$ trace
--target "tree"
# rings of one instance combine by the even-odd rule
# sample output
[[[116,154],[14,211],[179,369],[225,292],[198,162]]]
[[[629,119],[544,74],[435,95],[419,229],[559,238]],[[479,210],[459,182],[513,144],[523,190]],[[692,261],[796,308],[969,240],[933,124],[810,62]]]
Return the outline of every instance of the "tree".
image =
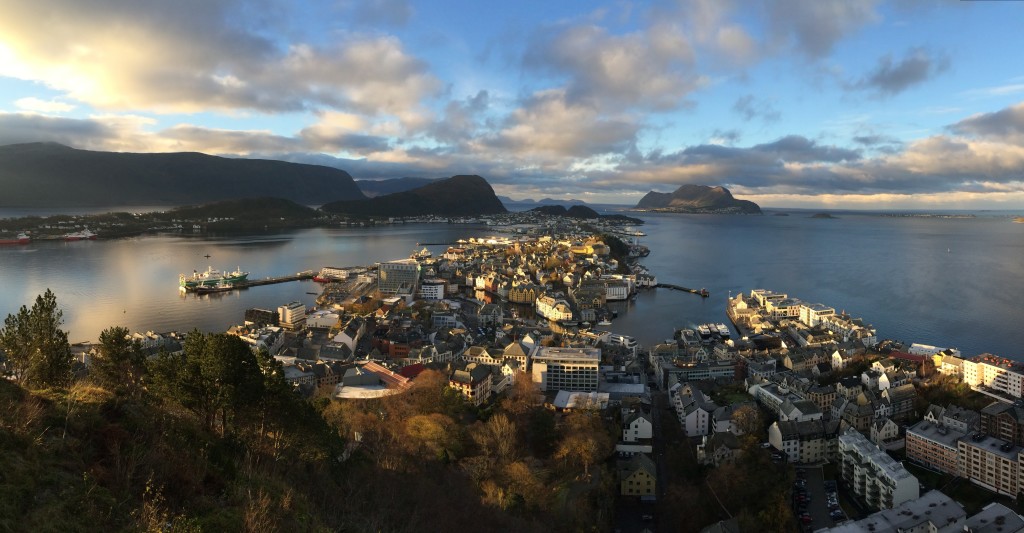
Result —
[[[493,416],[486,422],[475,427],[472,436],[483,451],[485,455],[492,456],[504,464],[514,460],[519,447],[518,442],[518,432],[516,424],[502,412]]]
[[[741,442],[744,448],[749,450],[755,448],[763,432],[763,425],[761,413],[757,407],[751,404],[747,404],[736,408],[732,415],[732,421],[741,435]]]
[[[43,295],[38,296],[31,309],[22,306],[17,314],[9,314],[0,333],[0,347],[6,352],[9,370],[16,381],[26,386],[38,388],[53,387],[65,387],[71,383],[72,356],[67,332],[59,329],[63,322],[63,312],[58,308],[55,294],[48,289]]]
[[[236,336],[227,334],[204,334],[196,330],[186,336],[183,353],[179,355],[163,354],[150,365],[154,378],[154,387],[166,397],[175,400],[201,418],[208,429],[213,430],[219,425],[222,434],[228,433],[235,417],[243,408],[262,399],[265,385],[259,362],[247,345]]]
[[[141,344],[137,339],[131,339],[127,327],[112,327],[104,330],[99,337],[99,352],[93,361],[91,372],[97,382],[118,394],[135,397],[141,389],[141,382],[145,367],[146,357]]]
[[[565,461],[583,468],[583,477],[589,477],[589,467],[594,464],[606,458],[611,452],[614,445],[611,438],[601,422],[600,416],[594,412],[583,411],[570,413],[565,419],[562,438],[555,451],[554,458]]]

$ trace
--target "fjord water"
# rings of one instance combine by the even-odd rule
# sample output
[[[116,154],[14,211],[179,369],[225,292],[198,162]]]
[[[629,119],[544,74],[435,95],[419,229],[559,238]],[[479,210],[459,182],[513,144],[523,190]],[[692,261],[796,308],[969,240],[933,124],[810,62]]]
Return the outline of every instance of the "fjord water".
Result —
[[[802,213],[789,216],[641,215],[647,222],[641,242],[653,250],[642,262],[663,282],[710,290],[710,299],[664,289],[642,292],[634,303],[618,304],[625,310],[609,329],[635,337],[646,346],[672,336],[673,329],[705,322],[726,322],[725,301],[728,295],[761,287],[834,307],[875,324],[880,337],[960,348],[966,356],[986,352],[1024,359],[1024,224],[1014,224],[1007,217],[949,218],[885,217],[850,213],[823,220]],[[50,287],[57,294],[73,341],[96,339],[101,330],[113,324],[154,331],[202,329],[217,332],[241,321],[246,307],[271,308],[297,299],[311,306],[320,285],[310,282],[292,282],[209,296],[180,295],[177,290],[177,275],[207,268],[248,270],[251,278],[284,275],[325,266],[364,265],[408,256],[419,242],[446,242],[494,233],[494,227],[420,224],[366,228],[300,230],[286,234],[216,238],[164,235],[86,242],[35,242],[26,246],[0,247],[0,318]],[[446,246],[429,246],[437,254]]]
[[[26,246],[0,246],[0,318],[16,311],[22,305],[30,305],[36,296],[49,288],[57,295],[72,342],[98,339],[99,332],[110,326],[123,325],[134,331],[189,331],[195,327],[205,331],[221,331],[244,320],[244,310],[254,307],[273,309],[294,300],[312,306],[321,285],[311,281],[282,283],[208,295],[183,294],[178,291],[178,275],[205,271],[207,267],[230,271],[238,267],[250,273],[249,279],[288,275],[325,266],[353,266],[409,257],[418,242],[451,242],[485,233],[485,226],[432,224],[413,224],[362,228],[314,229],[269,235],[210,237],[183,235],[158,235],[124,239],[69,242],[37,240]],[[441,251],[446,246],[432,246]]]
[[[896,217],[846,213],[832,219],[811,218],[809,212],[785,216],[645,215],[644,242],[653,252],[643,261],[661,281],[711,291],[708,299],[663,289],[642,294],[615,326],[633,330],[640,343],[648,344],[669,337],[672,329],[654,324],[684,326],[706,322],[727,322],[724,313],[726,297],[757,288],[771,289],[810,302],[822,303],[872,322],[881,338],[957,347],[967,356],[986,352],[1024,360],[1024,224],[1014,224],[1009,217],[981,216],[974,218]]]

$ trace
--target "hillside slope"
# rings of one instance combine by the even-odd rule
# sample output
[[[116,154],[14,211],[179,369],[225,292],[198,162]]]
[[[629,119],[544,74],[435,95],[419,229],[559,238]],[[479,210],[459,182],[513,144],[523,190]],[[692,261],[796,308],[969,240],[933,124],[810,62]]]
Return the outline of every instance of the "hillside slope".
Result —
[[[198,153],[121,153],[80,150],[54,143],[29,143],[0,146],[0,207],[65,207],[153,205],[179,206],[250,197],[281,197],[303,205],[316,205],[328,201],[365,199],[349,174],[336,168],[269,160],[225,158]]]
[[[367,216],[398,217],[431,215],[446,216],[471,216],[503,213],[507,212],[487,181],[483,177],[472,175],[459,175],[451,178],[436,181],[425,186],[413,190],[386,195],[361,201],[344,201],[325,204],[321,209],[327,212],[357,216]]]

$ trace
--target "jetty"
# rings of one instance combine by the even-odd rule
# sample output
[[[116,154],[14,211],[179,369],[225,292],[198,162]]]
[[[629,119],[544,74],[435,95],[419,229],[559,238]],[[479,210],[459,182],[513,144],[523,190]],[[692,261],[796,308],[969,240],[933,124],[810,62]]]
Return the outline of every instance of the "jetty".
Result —
[[[689,288],[678,285],[665,283],[659,283],[654,286],[657,288],[663,288],[680,291],[687,292],[698,295],[704,298],[709,297],[709,293],[706,288],[697,289]]]

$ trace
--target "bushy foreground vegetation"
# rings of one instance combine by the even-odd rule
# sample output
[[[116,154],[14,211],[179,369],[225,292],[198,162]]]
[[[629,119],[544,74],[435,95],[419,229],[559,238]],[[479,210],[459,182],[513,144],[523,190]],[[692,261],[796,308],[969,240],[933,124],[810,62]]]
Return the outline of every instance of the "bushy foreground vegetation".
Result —
[[[101,335],[101,349],[86,379],[71,380],[70,350],[59,343],[41,343],[34,337],[50,324],[58,331],[61,316],[50,293],[8,321],[0,334],[0,344],[11,363],[20,357],[34,370],[14,380],[0,380],[0,531],[452,531],[470,527],[479,531],[588,531],[609,529],[616,480],[605,460],[611,452],[613,426],[595,412],[570,414],[561,419],[543,407],[526,378],[500,403],[481,410],[468,405],[448,387],[443,373],[427,370],[407,392],[374,400],[341,402],[322,396],[310,401],[299,398],[284,380],[280,364],[264,354],[253,354],[239,338],[224,334],[189,333],[182,354],[165,354],[146,360],[138,344],[125,340],[125,328],[110,328]]]

